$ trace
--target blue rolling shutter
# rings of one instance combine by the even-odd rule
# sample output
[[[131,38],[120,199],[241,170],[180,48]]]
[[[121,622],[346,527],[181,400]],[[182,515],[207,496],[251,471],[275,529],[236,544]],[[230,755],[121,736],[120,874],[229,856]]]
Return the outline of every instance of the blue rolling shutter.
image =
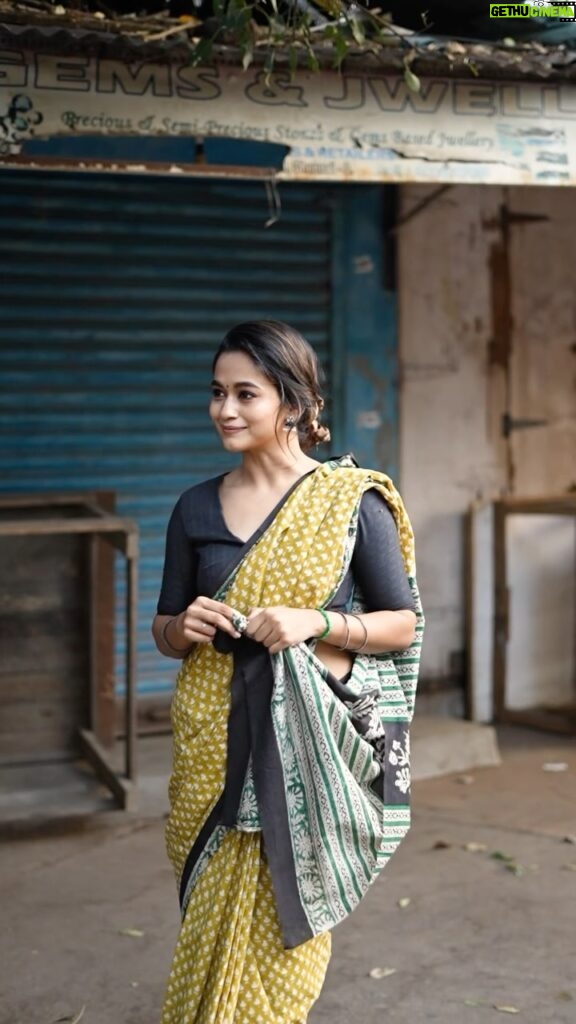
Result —
[[[166,521],[177,496],[190,485],[229,466],[206,415],[211,356],[219,339],[232,324],[248,318],[272,317],[294,323],[314,345],[327,370],[331,361],[333,220],[342,190],[293,185],[282,188],[280,222],[266,229],[269,212],[264,184],[153,177],[4,171],[0,175],[0,487],[4,494],[93,489],[116,490],[118,512],[136,519],[141,530],[141,577],[139,607],[138,684],[141,695],[170,690],[175,669],[156,653],[149,631],[160,582]]]

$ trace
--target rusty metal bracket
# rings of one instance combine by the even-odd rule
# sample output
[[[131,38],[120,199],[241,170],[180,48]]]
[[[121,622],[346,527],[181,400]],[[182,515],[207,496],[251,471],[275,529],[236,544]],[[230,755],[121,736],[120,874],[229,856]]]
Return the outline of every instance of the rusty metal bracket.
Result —
[[[501,204],[497,217],[487,219],[482,222],[482,225],[485,230],[490,230],[499,229],[506,233],[509,227],[515,225],[546,222],[550,222],[550,216],[543,214],[537,214],[526,212],[510,210],[505,204]]]
[[[507,412],[502,415],[501,421],[502,427],[502,435],[508,439],[513,431],[546,426],[549,424],[549,420],[545,419],[527,418],[514,418]]]

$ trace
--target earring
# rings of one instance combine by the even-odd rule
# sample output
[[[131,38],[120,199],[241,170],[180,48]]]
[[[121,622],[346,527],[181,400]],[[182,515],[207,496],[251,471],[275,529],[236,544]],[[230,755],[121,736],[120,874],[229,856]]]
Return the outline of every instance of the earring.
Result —
[[[286,427],[288,428],[292,428],[294,427],[296,422],[294,417],[291,416],[286,418],[284,422]]]

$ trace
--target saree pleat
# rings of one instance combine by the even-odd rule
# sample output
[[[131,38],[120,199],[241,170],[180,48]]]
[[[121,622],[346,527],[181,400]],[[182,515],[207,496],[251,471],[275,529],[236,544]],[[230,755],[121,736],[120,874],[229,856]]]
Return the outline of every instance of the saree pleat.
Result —
[[[171,811],[167,826],[167,848],[180,887],[183,919],[162,1016],[162,1024],[303,1024],[320,992],[330,956],[330,929],[354,908],[409,828],[409,762],[408,727],[412,715],[423,620],[414,577],[413,541],[410,525],[397,492],[385,476],[331,463],[309,476],[275,515],[272,522],[229,573],[215,596],[246,614],[250,608],[283,604],[295,607],[324,607],[336,590],[351,559],[360,498],[368,487],[377,486],[395,515],[406,571],[415,595],[418,622],[416,641],[407,651],[383,656],[358,656],[344,697],[327,685],[326,672],[306,645],[298,645],[269,660],[273,678],[268,739],[273,741],[280,772],[270,789],[270,747],[253,746],[254,776],[248,771],[237,819],[221,813],[230,762],[231,721],[233,684],[241,660],[210,645],[199,645],[180,667],[173,704],[174,767],[170,785]],[[259,667],[254,678],[245,677],[249,703],[262,682]],[[286,881],[286,850],[293,866],[292,889]],[[385,741],[379,761],[374,752]],[[299,909],[292,921],[291,906]]]
[[[283,948],[270,877],[262,855],[260,834],[229,831],[204,870],[194,890],[181,928],[162,1016],[163,1024],[302,1024],[320,993],[330,955],[331,935],[326,932],[289,951]]]

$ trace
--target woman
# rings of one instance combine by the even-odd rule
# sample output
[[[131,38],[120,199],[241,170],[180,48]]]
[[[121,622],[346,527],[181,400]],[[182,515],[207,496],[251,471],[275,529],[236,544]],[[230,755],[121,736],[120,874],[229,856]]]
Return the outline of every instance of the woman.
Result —
[[[214,359],[210,416],[226,450],[241,457],[236,469],[188,489],[177,502],[168,527],[164,576],[153,633],[160,652],[182,660],[172,710],[175,749],[166,844],[178,879],[183,919],[162,1016],[163,1024],[302,1024],[320,992],[330,953],[330,928],[354,908],[409,827],[407,727],[412,715],[422,618],[414,576],[412,534],[400,497],[384,474],[359,469],[350,456],[320,464],[307,453],[330,434],[318,421],[323,406],[314,351],[293,328],[272,320],[237,325],[223,340]]]

